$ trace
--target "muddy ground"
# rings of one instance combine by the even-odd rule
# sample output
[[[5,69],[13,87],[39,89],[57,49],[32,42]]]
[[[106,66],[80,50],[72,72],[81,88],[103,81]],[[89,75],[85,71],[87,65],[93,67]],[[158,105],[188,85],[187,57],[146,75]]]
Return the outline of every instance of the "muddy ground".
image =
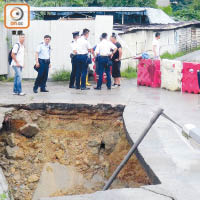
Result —
[[[106,181],[111,175],[126,154],[129,150],[130,146],[126,138],[122,117],[122,113],[110,110],[108,111],[91,112],[90,110],[75,111],[45,110],[27,110],[21,109],[14,111],[9,117],[9,127],[0,134],[0,164],[9,183],[11,192],[16,200],[31,200],[35,190],[36,190],[43,168],[46,163],[59,163],[66,166],[72,166],[76,168],[77,172],[81,173],[88,182],[97,176],[102,178],[90,187],[83,185],[76,185],[71,190],[65,191],[57,191],[49,196],[56,196],[72,194],[78,194],[91,193],[102,189]],[[132,157],[119,175],[117,179],[113,184],[111,188],[135,187],[150,184],[150,180],[135,156]],[[34,136],[30,138],[22,135],[20,129],[27,124],[34,124],[39,128],[39,132]]]

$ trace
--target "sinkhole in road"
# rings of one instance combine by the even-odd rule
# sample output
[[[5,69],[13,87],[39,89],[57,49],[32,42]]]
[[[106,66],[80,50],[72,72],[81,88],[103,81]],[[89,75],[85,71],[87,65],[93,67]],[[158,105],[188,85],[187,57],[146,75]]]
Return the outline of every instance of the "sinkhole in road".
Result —
[[[0,164],[7,179],[12,194],[15,200],[36,200],[42,197],[51,197],[67,195],[83,194],[92,193],[96,191],[102,190],[106,182],[120,163],[131,147],[129,143],[123,120],[123,114],[124,106],[120,105],[116,106],[107,105],[55,104],[33,104],[24,106],[19,105],[10,113],[6,114],[3,129],[0,136]],[[133,188],[151,184],[152,181],[134,154],[113,183],[111,188],[125,188],[129,187]]]

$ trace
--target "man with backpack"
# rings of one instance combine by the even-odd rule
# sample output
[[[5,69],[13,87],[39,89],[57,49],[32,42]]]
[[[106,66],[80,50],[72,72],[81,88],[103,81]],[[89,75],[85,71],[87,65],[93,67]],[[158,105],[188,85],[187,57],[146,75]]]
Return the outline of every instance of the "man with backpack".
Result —
[[[49,92],[46,88],[46,81],[47,83],[49,69],[51,66],[50,60],[51,48],[50,44],[49,44],[51,40],[51,36],[47,35],[44,36],[44,41],[39,44],[36,50],[36,66],[38,73],[38,75],[35,81],[34,88],[33,86],[33,91],[34,93],[38,93],[38,87],[40,87],[40,91],[43,92]]]
[[[21,84],[22,78],[22,69],[24,66],[24,47],[25,35],[23,33],[19,35],[19,42],[16,43],[13,47],[9,54],[9,64],[11,65],[15,72],[14,81],[13,95],[18,95],[23,96],[26,94],[22,92],[22,88]]]

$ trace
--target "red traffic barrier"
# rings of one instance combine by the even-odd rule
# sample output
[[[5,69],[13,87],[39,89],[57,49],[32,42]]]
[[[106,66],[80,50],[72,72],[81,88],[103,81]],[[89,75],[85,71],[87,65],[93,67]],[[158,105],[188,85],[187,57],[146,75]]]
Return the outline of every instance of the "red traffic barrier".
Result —
[[[198,73],[200,70],[200,64],[198,63],[188,63],[184,62],[183,64],[182,77],[182,92],[193,93],[197,94],[200,93],[200,80],[199,80],[198,79]],[[199,78],[200,79],[200,76]]]
[[[142,59],[141,59],[138,66],[138,72],[137,83],[138,85],[147,86],[155,88],[161,87],[161,77],[160,64],[160,60]]]

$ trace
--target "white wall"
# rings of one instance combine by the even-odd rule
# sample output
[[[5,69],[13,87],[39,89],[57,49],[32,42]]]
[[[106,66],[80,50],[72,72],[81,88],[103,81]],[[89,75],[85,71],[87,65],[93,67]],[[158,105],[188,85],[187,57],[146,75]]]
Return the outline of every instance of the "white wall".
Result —
[[[161,31],[161,37],[160,42],[161,50],[160,48],[161,54],[161,55],[166,52],[169,52],[170,54],[174,54],[180,51],[190,50],[193,46],[192,43],[197,45],[195,46],[200,46],[200,31],[197,27],[192,29],[196,29],[193,33],[194,35],[192,39],[192,36],[191,27],[187,27],[189,28],[182,28],[175,30],[171,30]],[[142,30],[144,31],[137,31],[133,33],[128,33],[120,35],[121,41],[123,48],[123,58],[126,58],[131,56],[140,55],[144,52],[146,52],[151,55],[153,55],[152,48],[152,43],[153,39],[155,36],[155,32],[151,30],[145,30],[147,31]],[[122,61],[122,69],[131,66],[135,67],[137,62],[136,63],[133,59],[130,59]]]
[[[35,63],[35,51],[38,44],[43,41],[43,37],[47,34],[51,35],[52,39],[51,44],[52,51],[51,58],[52,67],[50,71],[50,78],[51,74],[58,70],[64,69],[71,71],[71,61],[69,56],[71,52],[70,44],[72,40],[72,32],[77,31],[82,31],[85,27],[92,31],[89,39],[91,43],[94,43],[94,26],[95,20],[78,20],[74,21],[70,20],[61,20],[59,21],[31,21],[31,27],[25,31],[26,36],[25,49],[26,47],[25,54],[25,67],[23,71],[23,78],[35,78],[38,74],[34,71],[33,67]]]
[[[49,77],[56,71],[63,69],[71,71],[71,60],[69,56],[71,52],[71,46],[70,46],[72,39],[72,32],[76,31],[80,31],[80,35],[84,28],[88,28],[90,31],[89,41],[93,47],[96,43],[95,41],[99,41],[100,34],[103,32],[107,32],[108,34],[112,34],[113,20],[113,16],[97,16],[96,20],[87,19],[77,20],[67,20],[45,21],[31,21],[30,29],[29,28],[23,32],[26,34],[25,51],[25,67],[23,71],[23,78],[34,78],[37,76],[37,72],[34,71],[33,67],[35,63],[35,51],[38,44],[43,41],[43,37],[47,34],[52,36],[51,46],[52,50],[51,60],[52,66],[51,71],[50,69]],[[18,40],[18,36],[13,36],[12,40],[13,44]],[[10,76],[13,76],[12,70],[10,74]]]
[[[113,16],[96,16],[95,21],[95,42],[96,44],[99,43],[99,39],[102,34],[103,32],[104,34],[104,32],[108,34],[108,36],[111,36],[113,28]]]
[[[8,74],[8,56],[7,41],[7,29],[5,29],[3,23],[0,23],[0,75],[4,75]]]

